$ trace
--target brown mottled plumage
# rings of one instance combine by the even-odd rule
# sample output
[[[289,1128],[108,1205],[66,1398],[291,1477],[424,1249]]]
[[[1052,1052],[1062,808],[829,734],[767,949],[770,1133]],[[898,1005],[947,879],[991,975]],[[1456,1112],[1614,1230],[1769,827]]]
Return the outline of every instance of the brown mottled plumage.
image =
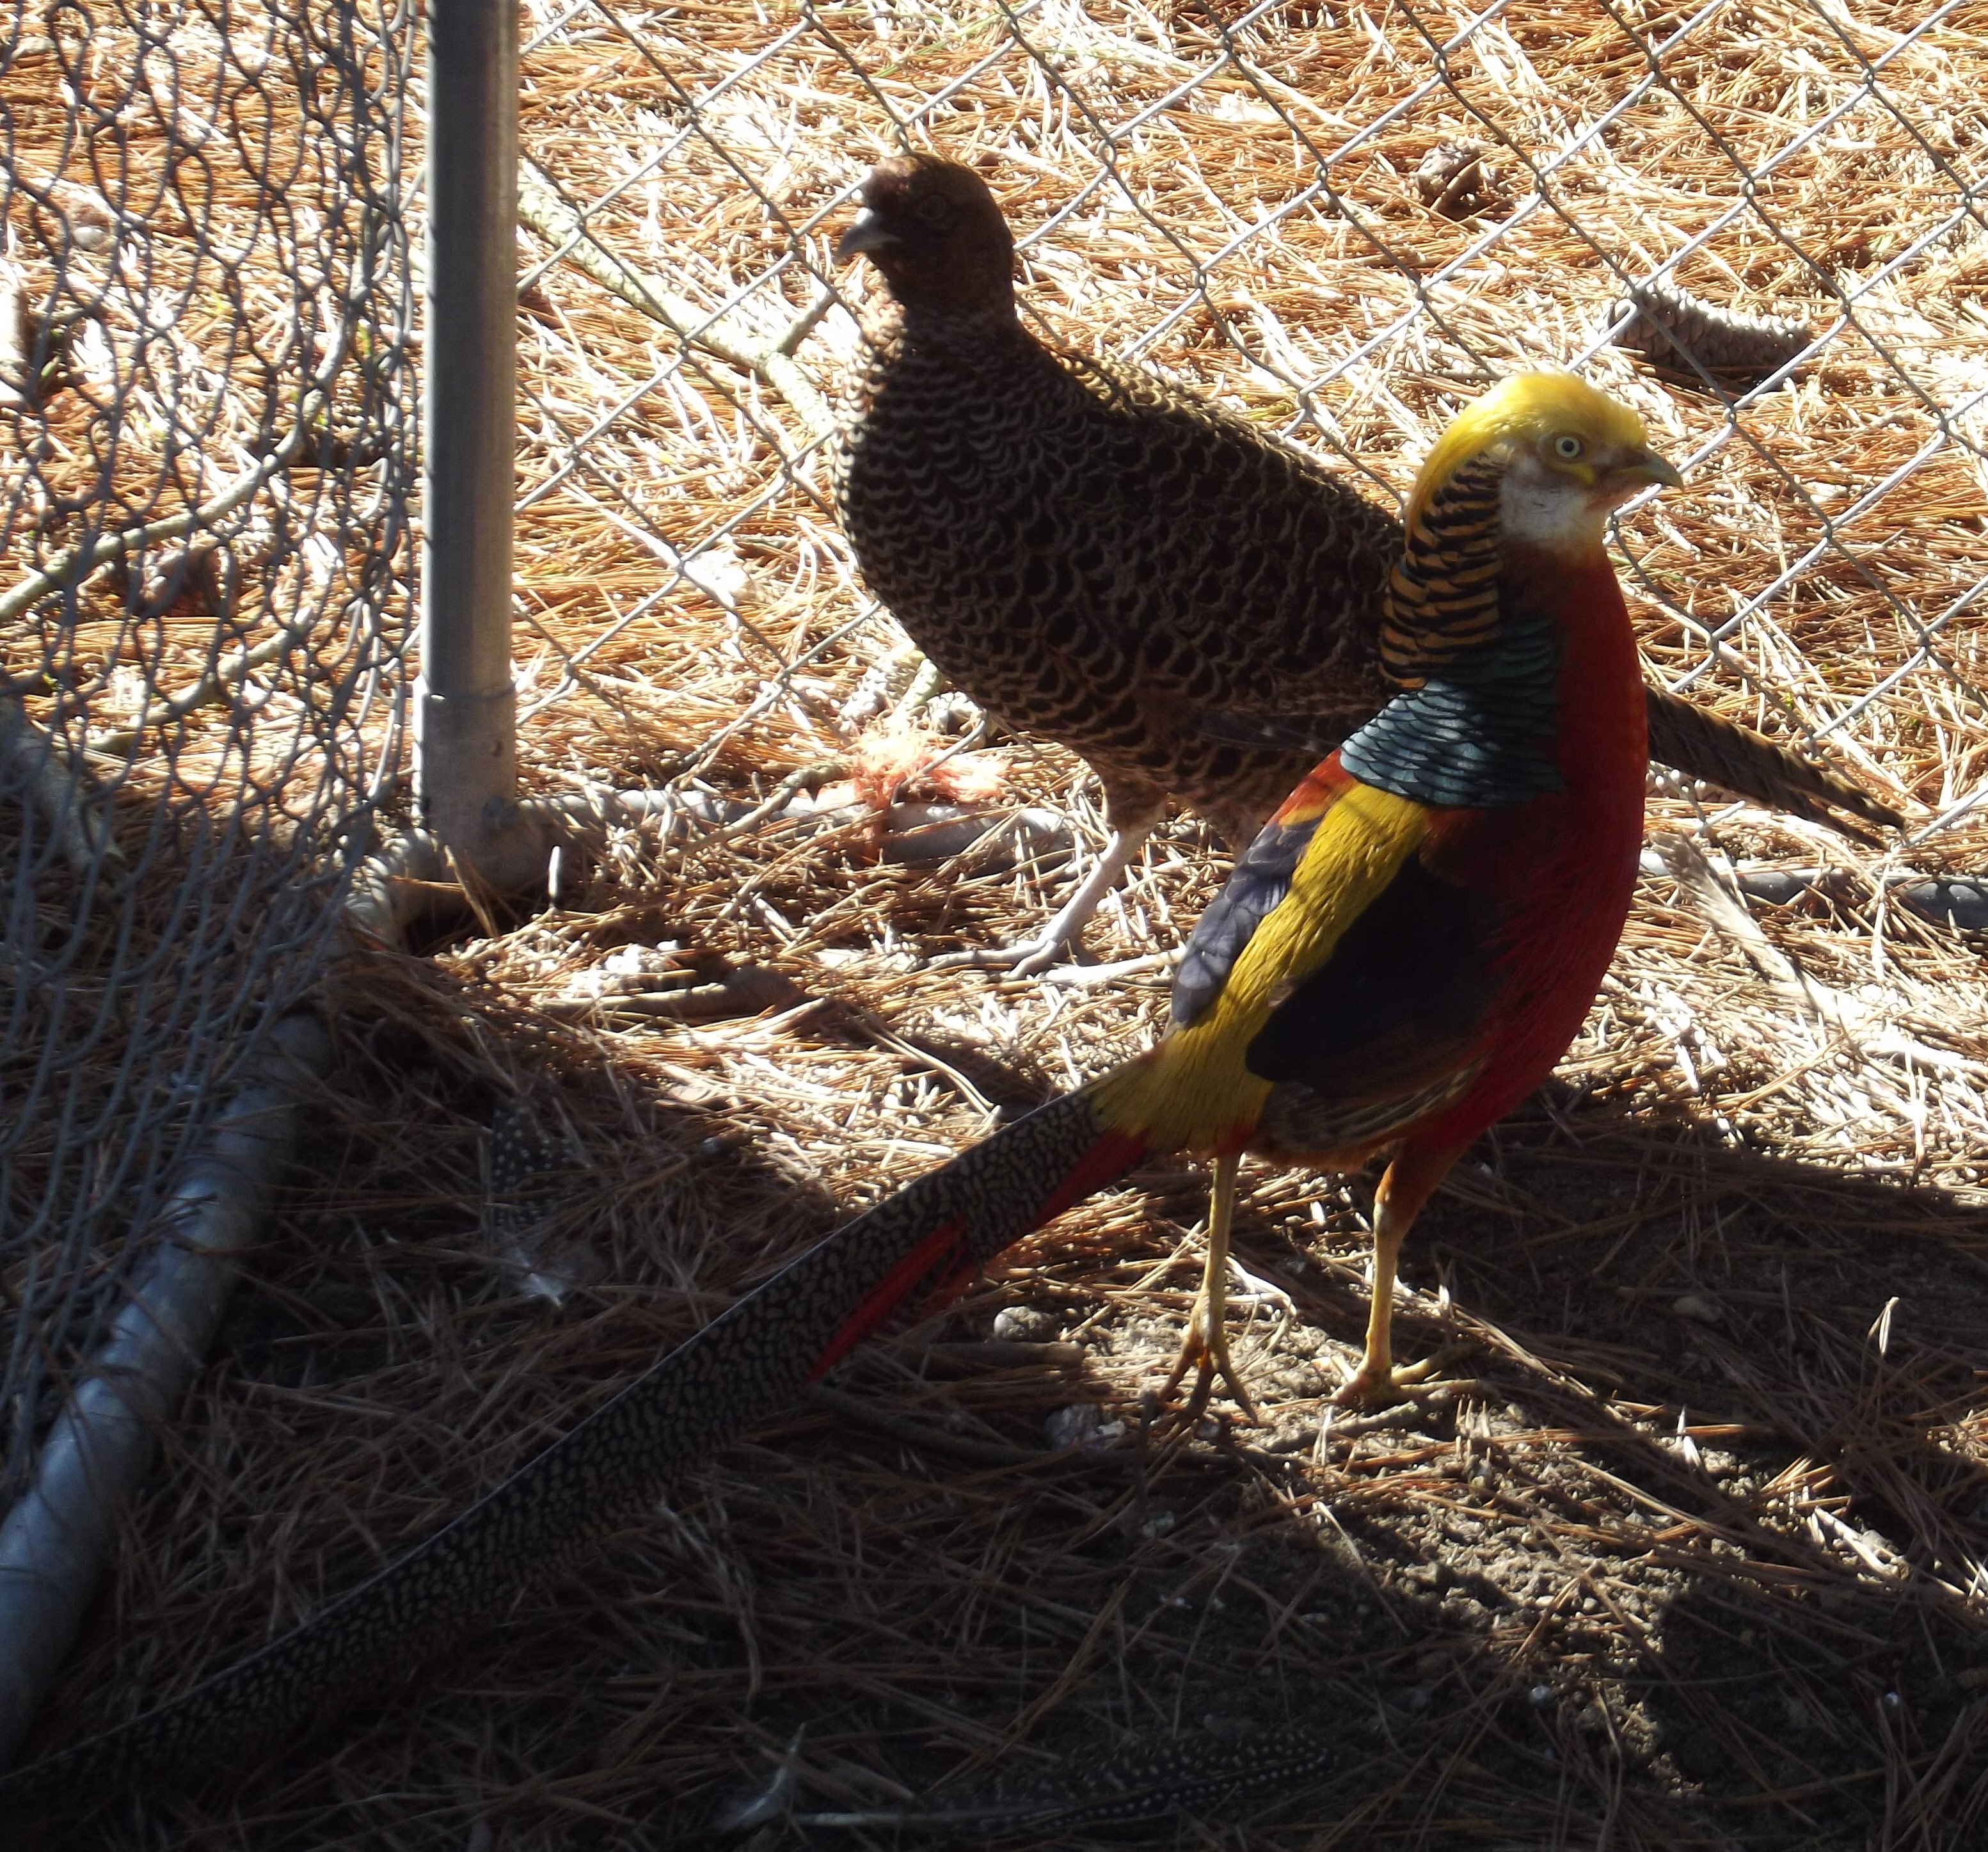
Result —
[[[1045,346],[1016,315],[1010,232],[986,185],[965,167],[918,154],[886,161],[871,174],[840,253],[867,255],[889,286],[865,316],[870,357],[845,401],[837,482],[842,517],[870,586],[942,671],[1003,721],[1068,745],[1100,778],[1115,840],[1103,866],[1021,959],[1039,964],[1072,935],[1171,798],[1203,812],[1233,840],[1245,840],[1324,751],[1374,714],[1392,691],[1382,661],[1383,594],[1402,543],[1400,523],[1307,455],[1155,374]],[[1851,785],[1763,739],[1653,690],[1649,716],[1652,756],[1794,814],[1845,828],[1831,808],[1890,824],[1896,814]]]

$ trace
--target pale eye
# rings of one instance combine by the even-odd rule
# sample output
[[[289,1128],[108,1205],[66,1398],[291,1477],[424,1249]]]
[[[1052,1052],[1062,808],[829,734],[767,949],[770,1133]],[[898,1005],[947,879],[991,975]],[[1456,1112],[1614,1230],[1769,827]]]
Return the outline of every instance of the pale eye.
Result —
[[[1557,459],[1564,462],[1570,462],[1579,459],[1584,454],[1585,447],[1581,439],[1570,434],[1563,434],[1554,439],[1552,445],[1553,453]]]

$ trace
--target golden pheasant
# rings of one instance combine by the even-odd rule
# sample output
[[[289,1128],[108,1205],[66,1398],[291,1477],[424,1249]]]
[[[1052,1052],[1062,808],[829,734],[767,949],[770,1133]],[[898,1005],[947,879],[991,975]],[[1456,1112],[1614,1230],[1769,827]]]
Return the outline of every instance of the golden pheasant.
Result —
[[[962,691],[1008,724],[1058,741],[1083,756],[1101,781],[1111,835],[1101,859],[1055,917],[1027,944],[969,958],[1039,969],[1079,931],[1172,798],[1199,811],[1240,845],[1322,753],[1372,716],[1392,691],[1381,649],[1383,594],[1402,544],[1401,523],[1310,458],[1156,374],[1044,345],[1017,318],[1010,232],[986,184],[971,170],[927,155],[887,160],[870,175],[839,254],[867,256],[888,286],[865,315],[868,357],[844,400],[835,481],[842,520],[868,584],[917,643]],[[1664,763],[1799,816],[1849,828],[1834,812],[1895,826],[1895,812],[1830,772],[1668,693],[1648,693],[1650,754]]]
[[[1388,1322],[1396,1254],[1418,1207],[1467,1143],[1539,1083],[1579,1029],[1627,912],[1641,838],[1645,709],[1628,618],[1601,547],[1607,513],[1640,486],[1676,481],[1630,412],[1569,377],[1533,374],[1512,380],[1465,411],[1440,441],[1417,484],[1388,599],[1384,648],[1406,687],[1310,774],[1256,840],[1193,936],[1177,982],[1175,1025],[1155,1048],[1000,1131],[840,1229],[715,1319],[452,1524],[302,1627],[132,1723],[0,1780],[0,1812],[79,1803],[140,1770],[210,1766],[401,1676],[512,1608],[522,1584],[567,1565],[702,1458],[774,1410],[904,1305],[954,1288],[1011,1243],[1158,1152],[1201,1149],[1216,1160],[1209,1269],[1177,1368],[1229,1376],[1221,1321],[1226,1237],[1240,1153],[1343,1166],[1393,1147],[1376,1199],[1374,1283],[1364,1356],[1344,1395],[1383,1396],[1394,1385]]]

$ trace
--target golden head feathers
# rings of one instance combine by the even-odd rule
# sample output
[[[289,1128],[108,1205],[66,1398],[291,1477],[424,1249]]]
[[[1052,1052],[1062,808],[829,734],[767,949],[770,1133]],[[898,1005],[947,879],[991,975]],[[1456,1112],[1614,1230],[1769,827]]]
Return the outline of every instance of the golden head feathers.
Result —
[[[1390,576],[1381,642],[1383,669],[1398,684],[1414,687],[1499,636],[1506,542],[1516,539],[1552,554],[1598,557],[1608,513],[1639,489],[1656,482],[1677,484],[1677,472],[1648,448],[1642,421],[1631,411],[1569,374],[1530,372],[1506,381],[1461,413],[1442,435],[1419,476],[1410,506],[1402,554]]]
[[[1527,457],[1572,483],[1602,496],[1619,489],[1608,507],[1649,483],[1680,486],[1677,471],[1649,449],[1644,422],[1635,412],[1570,374],[1540,371],[1518,374],[1504,381],[1461,412],[1442,435],[1418,475],[1408,510],[1411,523],[1426,508],[1432,496],[1465,465],[1496,450],[1510,462]]]

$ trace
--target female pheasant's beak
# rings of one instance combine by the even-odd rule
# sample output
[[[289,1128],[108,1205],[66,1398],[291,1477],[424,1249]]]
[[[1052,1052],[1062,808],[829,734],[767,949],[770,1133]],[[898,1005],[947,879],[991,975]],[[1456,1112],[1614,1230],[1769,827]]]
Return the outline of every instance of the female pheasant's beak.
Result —
[[[897,233],[891,230],[876,212],[866,206],[839,239],[834,251],[837,261],[842,263],[859,255],[874,252],[900,242]]]

